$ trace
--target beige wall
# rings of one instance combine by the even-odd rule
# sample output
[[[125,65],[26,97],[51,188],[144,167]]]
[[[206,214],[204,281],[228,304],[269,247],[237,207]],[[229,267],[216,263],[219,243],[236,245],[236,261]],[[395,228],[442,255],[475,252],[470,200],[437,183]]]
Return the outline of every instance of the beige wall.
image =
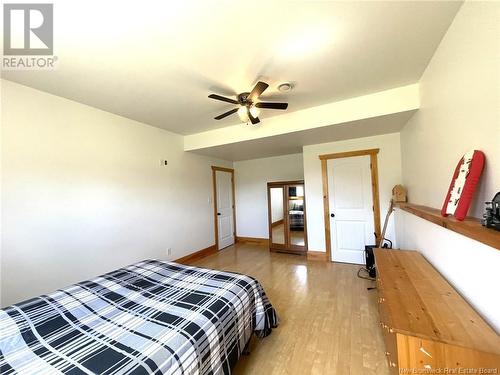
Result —
[[[145,258],[174,259],[214,244],[211,165],[232,167],[232,163],[183,152],[183,137],[74,102],[2,80],[2,243],[1,284],[3,306],[67,285]],[[160,167],[160,159],[168,159],[168,166]],[[169,246],[173,255],[167,256]]]
[[[404,181],[408,188],[410,199],[421,204],[437,207],[442,206],[455,166],[463,154],[470,149],[481,149],[486,155],[486,167],[471,214],[478,216],[482,215],[485,200],[490,200],[496,192],[500,190],[500,2],[466,2],[458,13],[427,68],[420,82],[421,107],[401,132],[403,175]]]
[[[323,202],[321,164],[319,155],[324,154],[358,150],[376,148],[380,148],[378,156],[380,200],[382,222],[388,209],[392,189],[394,185],[401,183],[401,162],[400,137],[399,133],[391,134],[313,145],[303,147],[306,205],[308,244],[311,251],[325,251],[324,221],[323,214]],[[394,240],[393,223],[393,218],[391,218],[386,235],[389,239]]]
[[[296,180],[300,180],[304,178],[302,154],[291,154],[282,156],[265,158],[234,162],[236,189],[236,201],[237,235],[244,237],[269,238],[268,221],[267,190],[267,182],[275,181]]]
[[[483,150],[486,155],[486,167],[470,214],[478,217],[482,215],[485,200],[490,200],[500,188],[500,2],[466,2],[461,8],[423,75],[421,82],[421,107],[405,127],[401,134],[403,180],[408,189],[411,202],[437,207],[441,207],[457,162],[466,151],[473,148]],[[397,212],[397,237],[401,247],[418,249],[491,324],[500,332],[500,307],[498,273],[500,266],[500,251],[474,241],[403,212]]]

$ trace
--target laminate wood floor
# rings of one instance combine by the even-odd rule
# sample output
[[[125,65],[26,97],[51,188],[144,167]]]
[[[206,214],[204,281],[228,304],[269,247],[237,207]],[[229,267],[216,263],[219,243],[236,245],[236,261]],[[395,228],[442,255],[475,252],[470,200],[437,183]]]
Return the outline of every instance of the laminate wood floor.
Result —
[[[280,318],[280,324],[271,335],[263,339],[252,338],[251,354],[240,359],[235,369],[235,374],[316,374],[357,375],[390,374],[385,359],[383,338],[378,323],[377,290],[368,291],[367,287],[374,286],[374,282],[360,279],[355,275],[360,266],[319,261],[308,261],[302,256],[277,253],[270,253],[266,247],[244,244],[237,244],[193,263],[198,266],[243,273],[253,276],[260,281]]]

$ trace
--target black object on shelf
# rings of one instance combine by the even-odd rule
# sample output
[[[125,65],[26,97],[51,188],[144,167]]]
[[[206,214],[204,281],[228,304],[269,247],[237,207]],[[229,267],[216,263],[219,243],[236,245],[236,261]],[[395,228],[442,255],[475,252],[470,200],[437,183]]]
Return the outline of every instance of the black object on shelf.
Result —
[[[392,249],[393,245],[392,241],[386,238],[385,239],[384,237],[383,242],[382,248],[391,249]]]
[[[485,212],[481,221],[482,225],[488,228],[491,228],[500,231],[500,192],[498,192],[490,202],[485,202],[486,206]]]

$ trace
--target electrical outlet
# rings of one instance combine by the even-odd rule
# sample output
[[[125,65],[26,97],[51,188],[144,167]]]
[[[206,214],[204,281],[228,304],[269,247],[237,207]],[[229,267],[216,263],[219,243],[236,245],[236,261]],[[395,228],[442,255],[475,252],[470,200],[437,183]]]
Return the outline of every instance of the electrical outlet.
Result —
[[[169,247],[167,250],[167,254],[168,256],[172,255],[172,249]]]
[[[160,159],[159,161],[159,165],[162,166],[166,166],[168,165],[168,161],[165,159]]]

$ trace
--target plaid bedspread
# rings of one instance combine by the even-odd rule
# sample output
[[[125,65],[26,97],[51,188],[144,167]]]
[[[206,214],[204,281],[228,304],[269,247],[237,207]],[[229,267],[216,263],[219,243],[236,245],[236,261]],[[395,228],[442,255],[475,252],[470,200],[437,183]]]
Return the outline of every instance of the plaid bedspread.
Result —
[[[58,374],[229,374],[253,333],[260,337],[267,336],[278,323],[278,319],[259,282],[248,276],[153,260],[147,260],[74,285],[0,310],[0,374]]]

